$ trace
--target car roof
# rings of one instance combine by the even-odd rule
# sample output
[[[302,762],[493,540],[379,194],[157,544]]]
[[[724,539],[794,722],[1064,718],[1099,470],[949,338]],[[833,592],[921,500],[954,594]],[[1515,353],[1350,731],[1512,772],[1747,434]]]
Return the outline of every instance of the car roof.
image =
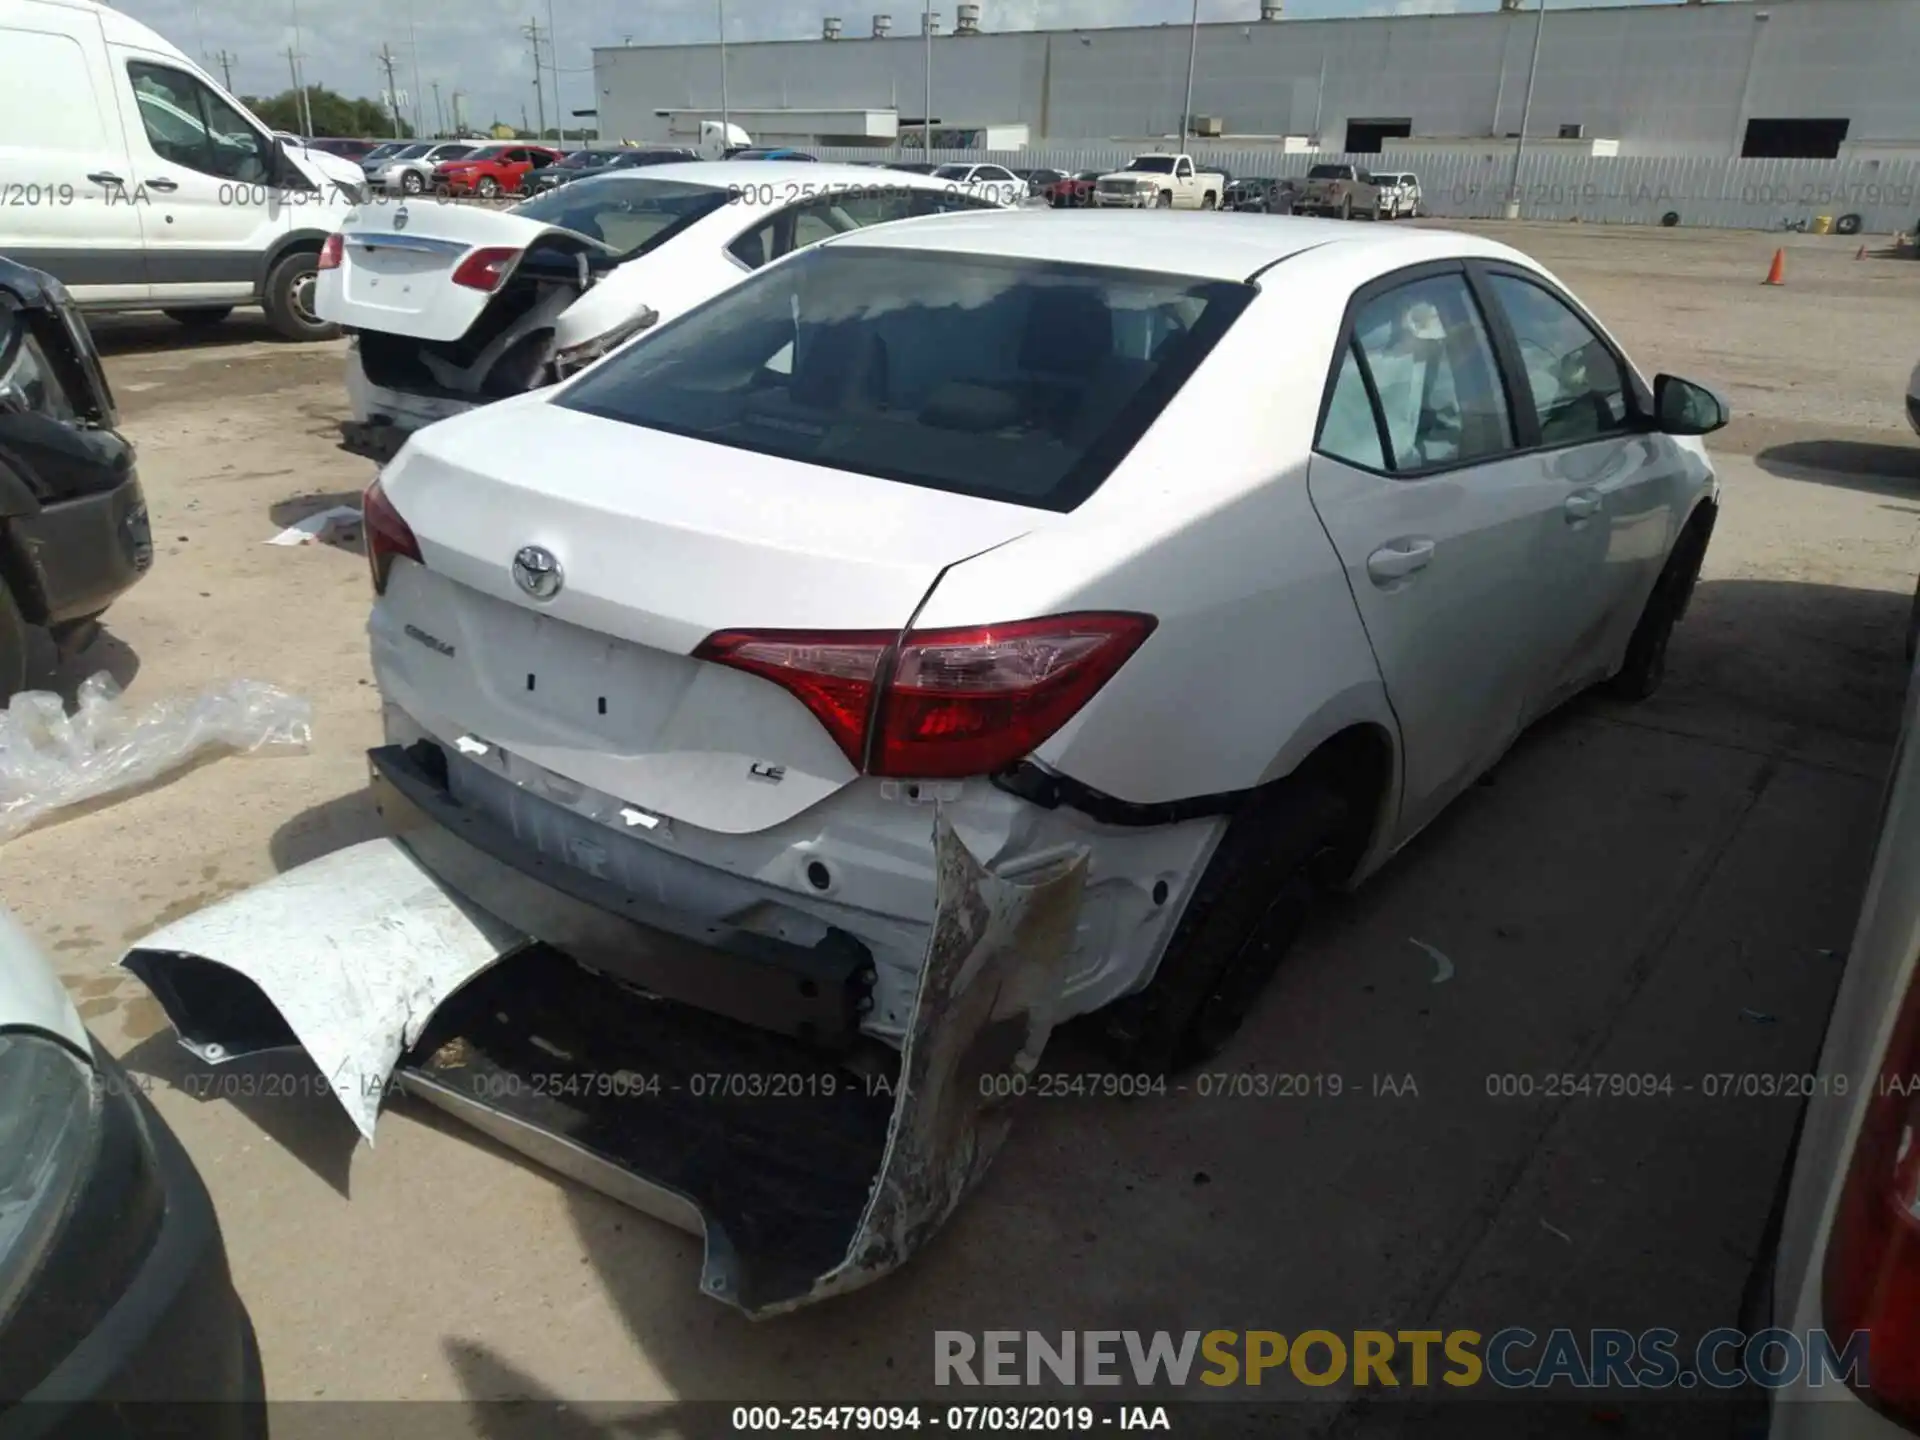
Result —
[[[1038,261],[1108,266],[1204,279],[1243,281],[1292,254],[1337,245],[1376,275],[1428,260],[1459,256],[1510,259],[1534,267],[1519,252],[1484,237],[1443,230],[1362,225],[1330,219],[1152,211],[1138,213],[1009,208],[938,215],[846,233],[820,242],[820,246],[854,246],[997,256]]]

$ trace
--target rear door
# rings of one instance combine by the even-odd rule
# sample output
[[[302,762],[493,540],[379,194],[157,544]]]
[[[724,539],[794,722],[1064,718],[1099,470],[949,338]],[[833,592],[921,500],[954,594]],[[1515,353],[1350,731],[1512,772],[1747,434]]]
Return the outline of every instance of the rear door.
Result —
[[[91,13],[38,5],[19,18],[0,21],[0,254],[57,276],[81,302],[138,303],[148,296],[141,216],[128,188],[130,169],[98,19]]]
[[[1543,653],[1564,642],[1585,577],[1563,569],[1564,486],[1534,456],[1521,454],[1515,399],[1497,361],[1494,337],[1462,264],[1444,262],[1404,270],[1365,287],[1354,298],[1330,379],[1309,476],[1310,498],[1341,558],[1402,732],[1405,773],[1401,833],[1415,832],[1502,753],[1535,709]]]
[[[1548,533],[1546,554],[1563,594],[1558,606],[1567,620],[1559,648],[1541,654],[1540,709],[1601,678],[1623,650],[1685,514],[1689,471],[1678,445],[1650,426],[1651,396],[1644,394],[1623,357],[1565,293],[1535,272],[1515,267],[1477,264],[1474,269],[1517,386],[1521,439],[1533,449],[1545,484],[1559,488],[1562,524]]]

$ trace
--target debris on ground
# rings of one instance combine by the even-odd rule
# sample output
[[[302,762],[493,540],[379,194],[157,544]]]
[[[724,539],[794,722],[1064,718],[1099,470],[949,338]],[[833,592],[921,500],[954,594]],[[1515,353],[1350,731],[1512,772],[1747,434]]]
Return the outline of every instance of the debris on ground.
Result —
[[[1431,945],[1414,937],[1409,937],[1409,943],[1422,950],[1435,961],[1435,972],[1431,983],[1438,985],[1451,980],[1455,973],[1455,967],[1448,957]]]
[[[119,684],[102,671],[81,683],[72,715],[58,694],[36,691],[17,694],[0,714],[0,842],[12,838],[55,810],[140,787],[185,764],[203,750],[216,748],[249,753],[266,749],[305,749],[311,738],[311,704],[262,681],[224,681],[198,692],[167,697],[137,709],[125,702]]]
[[[264,543],[280,546],[295,546],[322,543],[335,538],[335,532],[356,528],[362,523],[362,511],[356,506],[337,506],[300,519],[269,539]]]

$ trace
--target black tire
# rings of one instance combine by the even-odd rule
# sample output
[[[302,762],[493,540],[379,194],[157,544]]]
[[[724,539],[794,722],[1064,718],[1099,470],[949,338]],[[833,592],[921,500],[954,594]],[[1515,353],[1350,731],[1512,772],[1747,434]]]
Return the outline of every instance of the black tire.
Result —
[[[1143,990],[1119,1000],[1096,1017],[1103,1048],[1125,1069],[1162,1076],[1217,1056],[1235,1034],[1305,923],[1316,887],[1315,862],[1349,847],[1354,817],[1338,794],[1314,780],[1297,776],[1269,790],[1233,819],[1198,883],[1151,982]]]
[[[1156,208],[1172,208],[1173,198],[1170,191],[1160,191],[1156,199]]]
[[[261,303],[272,328],[284,339],[306,342],[329,340],[338,337],[339,327],[320,320],[312,310],[314,285],[317,275],[317,252],[300,251],[286,256],[277,262],[269,273]]]
[[[1920,656],[1920,585],[1917,585],[1909,616],[1905,639],[1905,656],[1910,663]]]
[[[27,656],[27,632],[24,620],[5,581],[0,579],[0,707],[4,707],[8,698],[23,688],[25,683]]]
[[[1667,211],[1661,216],[1660,223],[1662,227],[1671,228],[1678,226],[1681,217],[1677,211]]]
[[[501,188],[497,180],[491,176],[482,176],[475,187],[476,193],[482,200],[492,200],[498,196]]]
[[[1650,595],[1628,645],[1620,671],[1607,683],[1607,690],[1618,699],[1636,702],[1650,698],[1659,688],[1665,676],[1667,653],[1672,631],[1688,607],[1704,557],[1713,524],[1713,511],[1706,509],[1696,513],[1676,545]]]
[[[1860,232],[1863,223],[1862,216],[1857,213],[1850,213],[1839,216],[1834,227],[1837,234],[1848,236],[1854,235]]]
[[[169,309],[162,311],[167,317],[190,329],[204,329],[213,327],[226,319],[232,312],[233,306],[184,309]]]
[[[403,192],[408,195],[418,195],[422,193],[426,184],[425,179],[416,171],[405,171],[402,176],[401,185]]]
[[[1211,192],[1207,192],[1203,197],[1201,208],[1203,210],[1213,210],[1217,208],[1217,197]]]

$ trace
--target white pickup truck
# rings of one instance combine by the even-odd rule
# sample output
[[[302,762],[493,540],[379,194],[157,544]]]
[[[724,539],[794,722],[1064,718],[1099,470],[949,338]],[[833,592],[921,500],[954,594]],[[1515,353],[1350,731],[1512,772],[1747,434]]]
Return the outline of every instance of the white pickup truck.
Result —
[[[1202,209],[1217,209],[1228,183],[1224,174],[1199,170],[1188,154],[1155,153],[1138,156],[1124,170],[1100,176],[1094,187],[1093,202],[1096,207]]]

